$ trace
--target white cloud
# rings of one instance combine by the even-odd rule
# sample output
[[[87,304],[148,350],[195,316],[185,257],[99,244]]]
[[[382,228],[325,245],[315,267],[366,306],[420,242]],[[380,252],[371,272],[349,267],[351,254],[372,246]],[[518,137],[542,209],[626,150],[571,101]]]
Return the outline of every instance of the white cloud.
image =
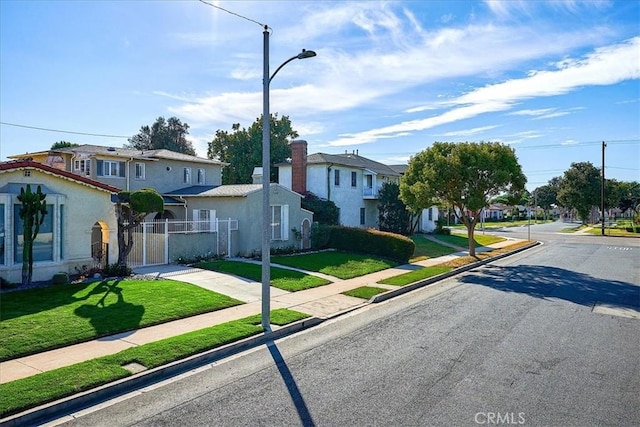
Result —
[[[500,127],[500,125],[488,125],[490,126],[477,127],[475,128],[456,131],[446,132],[436,136],[451,137],[468,137],[484,133],[484,132]]]
[[[366,131],[330,142],[329,145],[351,145],[369,143],[392,134],[405,131],[419,131],[440,125],[474,117],[480,114],[507,110],[513,107],[519,101],[539,97],[561,95],[585,86],[606,85],[614,84],[622,81],[640,78],[640,37],[636,37],[626,42],[597,49],[582,60],[572,61],[573,65],[559,70],[541,71],[521,79],[512,79],[499,84],[489,85],[472,91],[455,99],[440,103],[444,107],[453,107],[438,116],[404,122],[394,125]]]

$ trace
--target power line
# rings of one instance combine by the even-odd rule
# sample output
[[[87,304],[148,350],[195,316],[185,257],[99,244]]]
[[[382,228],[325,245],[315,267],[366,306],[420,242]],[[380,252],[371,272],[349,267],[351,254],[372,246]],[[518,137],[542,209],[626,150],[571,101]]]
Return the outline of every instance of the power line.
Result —
[[[112,135],[104,134],[88,133],[84,132],[70,131],[55,129],[32,126],[13,123],[3,122],[0,121],[0,125],[4,125],[17,127],[44,131],[62,133],[81,135],[88,136],[101,137],[118,138],[122,138],[127,139],[131,136]]]
[[[200,2],[204,4],[215,8],[223,11],[230,14],[260,25],[262,28],[269,27],[257,21],[247,17],[231,11],[216,5],[207,2],[203,0],[197,0]]]

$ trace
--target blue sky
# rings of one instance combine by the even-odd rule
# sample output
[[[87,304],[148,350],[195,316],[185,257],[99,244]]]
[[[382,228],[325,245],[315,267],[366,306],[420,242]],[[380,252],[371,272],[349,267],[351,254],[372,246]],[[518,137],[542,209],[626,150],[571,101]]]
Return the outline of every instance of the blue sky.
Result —
[[[401,164],[436,141],[500,141],[513,147],[528,179],[529,191],[560,175],[574,162],[589,161],[601,167],[601,141],[607,141],[605,164],[606,177],[625,181],[640,180],[640,2],[633,0],[609,1],[330,1],[207,1],[238,15],[234,15],[196,0],[168,1],[0,1],[0,121],[0,157],[48,149],[55,141],[121,146],[143,126],[152,124],[158,116],[176,116],[190,125],[190,139],[201,157],[218,129],[230,131],[233,122],[247,128],[262,112],[263,23],[271,28],[270,45],[271,71],[303,48],[316,50],[318,57],[288,63],[271,82],[271,112],[289,116],[294,127],[309,144],[309,152],[342,153],[346,150],[388,164]],[[110,136],[102,137],[31,129],[14,125]]]

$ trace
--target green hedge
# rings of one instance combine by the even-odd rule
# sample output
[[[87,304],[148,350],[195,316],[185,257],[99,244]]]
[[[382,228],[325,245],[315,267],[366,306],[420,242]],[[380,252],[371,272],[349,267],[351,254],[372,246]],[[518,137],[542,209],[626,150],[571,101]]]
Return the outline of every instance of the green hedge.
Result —
[[[335,249],[384,257],[402,263],[406,263],[413,255],[415,248],[415,244],[410,238],[398,234],[371,229],[366,229],[338,226],[332,226],[330,229],[330,234],[327,246]]]

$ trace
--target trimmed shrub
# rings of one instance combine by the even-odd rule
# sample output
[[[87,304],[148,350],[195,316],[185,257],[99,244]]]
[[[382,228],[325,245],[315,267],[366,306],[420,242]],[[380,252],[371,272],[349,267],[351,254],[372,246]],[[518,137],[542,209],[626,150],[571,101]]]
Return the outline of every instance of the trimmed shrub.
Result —
[[[331,227],[327,225],[314,222],[311,228],[310,239],[311,244],[311,248],[314,250],[326,249],[328,246],[331,233]]]
[[[351,227],[333,226],[329,238],[328,246],[340,250],[373,255],[379,256],[403,263],[407,262],[413,254],[415,249],[415,244],[410,238],[398,234],[371,229],[364,229]]]
[[[69,283],[69,277],[67,273],[63,272],[59,272],[55,274],[54,274],[52,278],[52,284],[55,285],[61,285]]]

